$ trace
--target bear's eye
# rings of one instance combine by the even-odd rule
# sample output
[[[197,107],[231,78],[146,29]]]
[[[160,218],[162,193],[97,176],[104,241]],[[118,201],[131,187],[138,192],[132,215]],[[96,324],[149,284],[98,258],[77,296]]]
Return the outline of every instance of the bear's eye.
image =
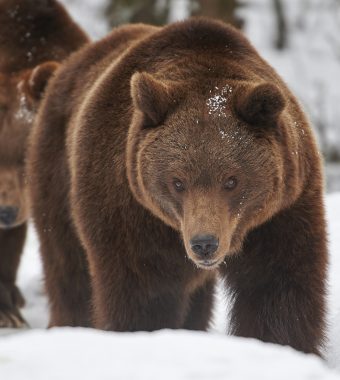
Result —
[[[174,189],[178,192],[183,192],[185,189],[185,187],[182,181],[178,179],[174,179],[173,182]]]
[[[237,181],[236,177],[232,176],[228,178],[224,184],[224,189],[229,191],[235,189],[237,185]]]

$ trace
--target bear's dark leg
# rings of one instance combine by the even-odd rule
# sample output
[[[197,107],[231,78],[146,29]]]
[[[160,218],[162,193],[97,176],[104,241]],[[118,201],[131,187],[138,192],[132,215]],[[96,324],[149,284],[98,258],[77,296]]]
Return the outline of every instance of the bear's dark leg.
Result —
[[[86,259],[83,250],[69,225],[63,226],[57,224],[50,233],[46,230],[40,230],[41,252],[43,261],[45,278],[45,286],[49,297],[50,309],[50,327],[57,326],[82,326],[87,327],[91,325],[91,319],[90,306],[91,300],[90,283]]]
[[[27,225],[25,224],[12,229],[4,230],[0,229],[0,327],[13,328],[24,327],[26,324],[20,313],[19,308],[24,305],[24,300],[19,290],[15,285],[17,272],[26,236]]]
[[[267,342],[289,345],[300,351],[320,355],[320,349],[324,341],[325,287],[325,278],[327,263],[327,254],[324,215],[322,207],[322,197],[303,195],[301,200],[287,210],[281,212],[270,221],[250,233],[245,241],[242,252],[236,257],[231,258],[221,270],[226,276],[226,284],[230,287],[233,294],[234,302],[231,318],[231,332],[238,336],[257,338]]]
[[[148,278],[142,274],[140,275],[120,264],[120,260],[116,257],[114,265],[109,265],[109,261],[115,256],[112,253],[105,258],[105,253],[97,256],[102,258],[101,262],[97,262],[96,266],[92,266],[95,327],[103,330],[120,331],[152,331],[165,328],[174,329],[182,328],[184,321],[188,305],[188,298],[183,296],[183,292],[176,282],[165,284],[164,276],[158,277],[157,270],[153,273],[147,273]],[[142,270],[146,268],[139,268]]]
[[[184,329],[193,330],[200,330],[205,331],[208,329],[212,316],[212,314],[214,299],[215,281],[213,280],[208,282],[202,287],[195,291],[191,297],[189,303],[189,308],[187,317],[183,326]]]
[[[149,298],[142,290],[140,294],[135,290],[131,291],[116,288],[111,298],[106,297],[107,310],[98,304],[98,299],[95,298],[96,321],[95,327],[106,330],[126,332],[127,331],[152,331],[166,328],[173,329],[179,329],[183,325],[185,314],[185,307],[180,294],[169,293],[156,296]]]

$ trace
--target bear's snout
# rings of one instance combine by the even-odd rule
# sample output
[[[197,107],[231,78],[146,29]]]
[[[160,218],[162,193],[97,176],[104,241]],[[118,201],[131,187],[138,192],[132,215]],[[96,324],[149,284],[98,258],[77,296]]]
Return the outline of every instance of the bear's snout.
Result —
[[[201,191],[203,189],[192,189],[183,202],[183,218],[181,222],[181,231],[187,254],[194,264],[204,269],[213,269],[219,266],[223,261],[230,250],[231,241],[235,225],[228,211],[228,206],[218,192],[213,189]]]
[[[7,228],[8,227],[12,226],[16,221],[18,213],[18,208],[14,207],[0,207],[0,225],[2,225]]]
[[[195,235],[190,241],[190,245],[192,250],[196,255],[199,259],[204,260],[211,259],[212,256],[216,251],[219,245],[219,239],[212,235]]]

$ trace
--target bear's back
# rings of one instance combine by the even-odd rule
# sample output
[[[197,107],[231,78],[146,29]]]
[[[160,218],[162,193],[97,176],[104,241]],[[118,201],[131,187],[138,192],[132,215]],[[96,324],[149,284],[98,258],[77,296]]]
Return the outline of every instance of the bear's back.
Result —
[[[51,81],[50,88],[47,93],[45,104],[42,108],[43,110],[48,108],[53,104],[52,108],[57,108],[59,112],[59,116],[63,115],[63,120],[68,120],[75,111],[84,98],[90,92],[95,80],[111,65],[115,64],[116,60],[133,44],[142,38],[158,29],[152,26],[140,24],[123,26],[113,30],[109,35],[101,40],[86,46],[70,56],[64,63],[62,68],[58,71],[54,79]],[[65,98],[67,101],[65,105]]]
[[[71,18],[62,5],[53,0],[3,0],[0,4],[0,72],[12,72],[19,71],[26,68],[33,68],[42,62],[50,60],[61,61],[66,58],[69,54],[88,42],[88,37]]]

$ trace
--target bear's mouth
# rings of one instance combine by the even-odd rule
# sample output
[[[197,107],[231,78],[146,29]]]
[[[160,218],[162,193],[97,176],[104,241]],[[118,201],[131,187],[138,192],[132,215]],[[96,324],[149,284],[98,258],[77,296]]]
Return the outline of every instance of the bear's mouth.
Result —
[[[205,260],[195,261],[195,263],[198,267],[202,269],[211,270],[217,268],[223,261],[223,259],[214,259],[216,260],[210,259],[212,260],[207,259]]]

